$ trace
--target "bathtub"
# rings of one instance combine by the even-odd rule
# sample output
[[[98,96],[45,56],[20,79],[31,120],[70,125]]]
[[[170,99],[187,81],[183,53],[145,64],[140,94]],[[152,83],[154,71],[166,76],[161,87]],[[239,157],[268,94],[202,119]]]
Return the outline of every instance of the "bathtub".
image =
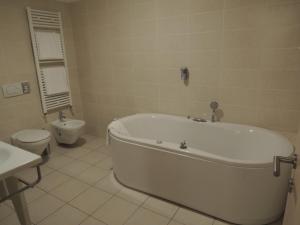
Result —
[[[187,118],[160,114],[137,114],[113,121],[108,127],[108,141],[111,146],[115,175],[120,182],[127,186],[168,200],[209,215],[235,224],[252,225],[268,224],[280,218],[284,211],[291,166],[282,164],[280,177],[273,177],[273,155],[289,156],[295,151],[287,139],[277,133],[264,129],[250,126],[218,122],[197,122]],[[180,143],[186,141],[187,149],[180,148]]]

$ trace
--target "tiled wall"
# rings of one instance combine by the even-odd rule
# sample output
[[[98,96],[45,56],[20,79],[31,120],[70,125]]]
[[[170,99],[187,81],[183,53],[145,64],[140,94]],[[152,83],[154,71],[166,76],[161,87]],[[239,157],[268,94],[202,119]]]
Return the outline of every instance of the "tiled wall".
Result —
[[[288,132],[296,132],[299,119],[300,103],[300,1],[284,0],[154,0],[85,0],[72,5],[72,18],[76,44],[85,117],[90,131],[99,134],[104,134],[106,124],[114,118],[138,112],[158,112],[182,115],[204,116],[210,114],[209,104],[210,100],[218,100],[224,112],[222,120],[255,125]],[[179,68],[186,65],[190,70],[190,82],[186,87],[181,80]]]
[[[0,85],[12,83],[26,80],[30,82],[31,90],[30,94],[9,98],[4,98],[0,89],[0,139],[6,139],[15,131],[26,128],[47,128],[50,120],[57,117],[56,112],[44,118],[40,102],[40,98],[32,52],[30,36],[25,8],[27,6],[34,8],[48,10],[58,10],[63,13],[66,51],[70,69],[70,78],[72,93],[74,104],[74,113],[76,117],[82,117],[81,108],[81,100],[80,95],[76,60],[71,19],[69,6],[50,0],[1,0],[0,5]]]

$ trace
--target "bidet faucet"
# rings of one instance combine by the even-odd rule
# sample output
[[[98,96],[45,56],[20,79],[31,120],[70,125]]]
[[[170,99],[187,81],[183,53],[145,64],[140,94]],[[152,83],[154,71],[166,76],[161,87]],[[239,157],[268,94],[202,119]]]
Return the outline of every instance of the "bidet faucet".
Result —
[[[59,111],[59,119],[62,123],[66,117],[64,115],[63,111]]]
[[[212,110],[211,122],[215,122],[219,121],[217,114],[218,113],[216,113],[219,106],[218,102],[214,101],[213,100],[210,104],[210,107]]]

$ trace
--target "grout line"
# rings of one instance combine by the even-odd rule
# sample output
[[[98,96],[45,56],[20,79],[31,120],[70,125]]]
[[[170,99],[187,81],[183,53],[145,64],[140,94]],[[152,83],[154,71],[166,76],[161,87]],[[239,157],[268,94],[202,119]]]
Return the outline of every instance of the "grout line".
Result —
[[[77,225],[81,225],[89,219],[91,218],[106,225],[108,225],[108,224],[92,216],[89,216],[86,218],[79,224]]]
[[[171,217],[169,222],[168,225],[174,220],[175,216],[179,210],[180,208],[181,207],[177,205],[177,208],[175,212],[172,217]]]

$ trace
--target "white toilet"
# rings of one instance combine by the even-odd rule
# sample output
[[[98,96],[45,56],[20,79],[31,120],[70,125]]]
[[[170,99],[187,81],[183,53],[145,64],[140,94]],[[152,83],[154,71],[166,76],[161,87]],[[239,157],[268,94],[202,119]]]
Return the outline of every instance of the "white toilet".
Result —
[[[53,128],[53,133],[57,142],[63,144],[74,144],[79,138],[82,134],[83,132],[83,128],[85,124],[85,121],[72,119],[64,119],[60,120],[56,120],[51,123],[51,124]]]
[[[35,129],[25,129],[20,131],[19,131],[12,135],[11,138],[11,143],[16,146],[29,151],[36,154],[41,155],[47,150],[49,151],[48,146],[51,139],[51,135],[49,131],[45,130]]]

